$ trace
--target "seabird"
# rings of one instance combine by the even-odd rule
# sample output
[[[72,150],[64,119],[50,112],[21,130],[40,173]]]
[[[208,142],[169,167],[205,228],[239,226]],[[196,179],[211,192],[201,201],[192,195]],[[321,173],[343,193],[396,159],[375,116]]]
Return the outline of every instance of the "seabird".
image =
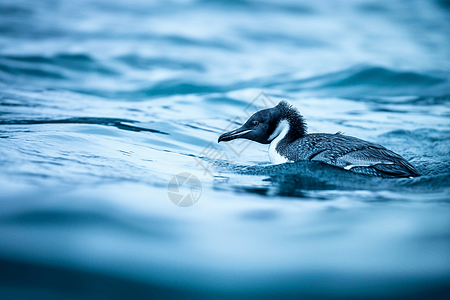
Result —
[[[306,124],[302,116],[297,109],[285,101],[281,101],[278,105],[272,108],[260,110],[251,116],[241,128],[222,134],[217,142],[233,140],[239,138],[248,139],[263,144],[269,144],[269,159],[274,164],[301,161],[317,161],[357,173],[386,177],[407,177],[420,176],[417,170],[404,158],[380,145],[345,135],[339,132],[335,134],[321,133],[308,134]]]

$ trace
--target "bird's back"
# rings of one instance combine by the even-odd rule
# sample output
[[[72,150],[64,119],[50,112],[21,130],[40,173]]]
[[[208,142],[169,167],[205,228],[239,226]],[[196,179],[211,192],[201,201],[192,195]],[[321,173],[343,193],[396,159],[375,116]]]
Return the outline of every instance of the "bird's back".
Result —
[[[412,165],[399,155],[391,151],[380,145],[362,140],[357,138],[344,135],[339,133],[333,134],[317,133],[319,134],[309,134],[291,143],[284,143],[281,141],[277,147],[277,151],[283,156],[292,161],[306,160],[315,161],[320,161],[338,167],[358,173],[387,177],[402,177],[419,176],[418,172]]]

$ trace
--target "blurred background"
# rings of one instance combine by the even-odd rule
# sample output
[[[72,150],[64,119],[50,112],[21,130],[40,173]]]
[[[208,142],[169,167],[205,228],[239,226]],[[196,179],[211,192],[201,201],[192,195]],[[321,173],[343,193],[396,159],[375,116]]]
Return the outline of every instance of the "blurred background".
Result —
[[[0,299],[270,299],[274,298],[335,299],[449,299],[450,295],[450,6],[449,0],[249,1],[40,0],[0,0]],[[387,146],[410,161],[423,176],[412,179],[382,179],[354,174],[313,162],[270,166],[266,145],[252,143],[240,154],[216,140],[220,134],[246,119],[245,108],[263,92],[275,103],[283,99],[296,106],[305,117],[310,132],[341,132]],[[168,197],[168,184],[175,175],[184,172],[196,176],[201,184],[201,197],[190,207],[175,206]],[[228,158],[204,154],[211,147]],[[189,191],[180,187],[180,195]]]

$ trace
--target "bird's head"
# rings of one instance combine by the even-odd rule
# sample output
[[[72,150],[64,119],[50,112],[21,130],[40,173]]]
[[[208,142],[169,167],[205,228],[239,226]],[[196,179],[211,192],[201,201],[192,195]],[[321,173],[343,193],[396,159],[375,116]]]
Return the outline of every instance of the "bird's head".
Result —
[[[272,108],[261,110],[255,113],[240,127],[232,131],[226,132],[219,137],[218,142],[224,141],[228,141],[240,138],[248,139],[263,144],[268,144],[279,135],[281,124],[287,124],[288,128],[288,133],[287,137],[294,140],[303,136],[306,134],[306,125],[303,120],[303,118],[296,108],[292,106],[286,101],[280,101],[278,105]],[[288,122],[281,122],[284,120]]]

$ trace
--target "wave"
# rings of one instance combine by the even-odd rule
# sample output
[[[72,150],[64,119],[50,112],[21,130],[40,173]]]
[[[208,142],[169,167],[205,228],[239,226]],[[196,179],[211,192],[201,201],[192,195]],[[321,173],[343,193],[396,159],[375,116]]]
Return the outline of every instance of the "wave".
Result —
[[[212,85],[182,82],[173,80],[161,82],[151,87],[146,88],[137,90],[130,92],[118,92],[115,94],[119,97],[157,97],[175,95],[200,94],[216,93],[225,92],[226,90],[224,87]]]
[[[137,121],[130,120],[126,119],[108,118],[90,117],[74,117],[76,118],[58,119],[54,120],[50,119],[36,120],[0,120],[0,125],[24,125],[47,124],[90,124],[108,126],[113,126],[119,129],[130,131],[140,132],[143,131],[161,134],[168,135],[170,134],[168,133],[154,129],[141,127],[128,124],[124,123],[136,123]]]
[[[201,74],[207,74],[206,66],[202,62],[160,57],[145,57],[134,54],[119,56],[107,62],[102,62],[91,56],[83,53],[75,54],[62,53],[51,56],[31,55],[0,55],[0,81],[9,82],[20,82],[27,78],[32,78],[37,85],[41,79],[53,80],[49,84],[54,88],[62,87],[76,92],[91,94],[109,98],[149,98],[172,95],[223,93],[249,88],[276,89],[280,90],[287,94],[306,92],[319,96],[335,96],[372,101],[371,97],[378,97],[375,101],[379,102],[381,97],[390,97],[410,95],[416,97],[408,100],[412,104],[424,105],[437,102],[444,103],[448,101],[450,93],[450,74],[442,72],[419,72],[396,70],[375,66],[356,66],[348,69],[303,79],[295,79],[293,74],[285,73],[264,78],[233,82],[228,84],[213,84],[208,81],[201,81],[190,78],[181,78],[165,79],[147,84],[125,81],[132,84],[133,88],[121,88],[122,81],[120,76],[124,71],[120,64],[137,71],[158,69],[192,71]],[[83,79],[86,75],[93,76],[99,76],[106,82],[117,82],[117,85],[109,84],[107,88],[100,88],[86,83]]]
[[[216,187],[218,189],[229,189],[243,193],[255,193],[260,195],[269,196],[304,197],[305,193],[312,191],[356,191],[354,190],[378,192],[379,191],[386,191],[412,193],[435,193],[445,191],[450,187],[450,177],[448,173],[448,169],[440,168],[436,163],[434,166],[428,165],[428,167],[435,168],[439,168],[439,173],[435,174],[424,174],[420,177],[410,178],[391,178],[389,179],[358,174],[337,168],[320,162],[302,161],[289,164],[258,166],[238,165],[224,161],[215,161],[214,164],[217,170],[221,170],[225,179],[230,174],[265,177],[259,185],[252,181],[248,184],[245,184],[245,180],[238,182],[227,182],[220,185],[220,179]],[[330,200],[335,198],[333,195]],[[329,199],[325,197],[324,200]]]
[[[271,79],[272,83],[265,84],[266,87],[283,89],[287,92],[312,91],[316,94],[322,95],[351,97],[358,96],[403,96],[407,95],[426,96],[446,96],[450,94],[450,75],[446,73],[433,74],[421,73],[410,71],[393,70],[386,68],[374,66],[357,66],[352,68],[315,77],[298,80],[293,80],[286,83]]]
[[[125,63],[129,66],[133,68],[147,70],[156,68],[160,68],[178,70],[191,70],[199,72],[205,72],[206,69],[203,64],[193,62],[189,61],[177,60],[164,57],[152,58],[144,57],[134,54],[131,54],[118,57],[117,60]]]
[[[68,78],[67,71],[97,73],[105,75],[116,75],[119,73],[114,70],[104,66],[90,56],[85,54],[66,54],[64,53],[46,57],[46,56],[33,55],[29,56],[25,55],[21,56],[17,55],[4,55],[0,56],[0,71],[13,75],[17,75],[20,79],[21,76],[46,77],[57,79],[64,79]]]
[[[450,131],[446,130],[439,130],[428,128],[422,128],[415,130],[406,130],[404,129],[391,131],[383,134],[379,137],[394,138],[399,138],[410,141],[416,141],[420,143],[431,142],[450,142]]]
[[[322,86],[327,87],[352,86],[368,85],[378,87],[393,87],[397,88],[403,86],[432,86],[446,81],[445,79],[434,77],[413,72],[408,72],[394,71],[379,67],[368,67],[370,68],[365,68],[353,70],[352,69],[327,76],[327,82]]]

